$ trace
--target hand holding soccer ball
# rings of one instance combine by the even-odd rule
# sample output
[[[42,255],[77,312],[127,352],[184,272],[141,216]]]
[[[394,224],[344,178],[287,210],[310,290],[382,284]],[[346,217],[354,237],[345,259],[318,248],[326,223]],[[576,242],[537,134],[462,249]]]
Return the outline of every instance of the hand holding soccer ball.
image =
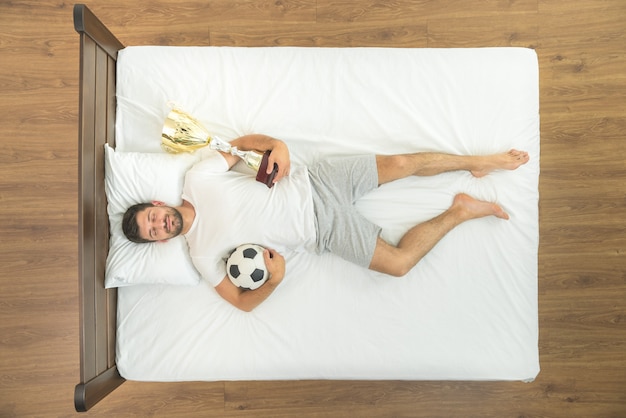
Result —
[[[264,252],[264,260],[271,279],[276,285],[280,283],[284,277],[285,273],[285,260],[283,256],[275,250],[271,249],[266,249]]]
[[[285,270],[285,264],[284,259],[280,254],[273,250],[265,249],[257,244],[243,244],[236,248],[227,260],[227,273],[229,278],[234,285],[241,288],[253,290],[258,288],[268,280],[271,276],[273,280],[278,282],[282,280]]]

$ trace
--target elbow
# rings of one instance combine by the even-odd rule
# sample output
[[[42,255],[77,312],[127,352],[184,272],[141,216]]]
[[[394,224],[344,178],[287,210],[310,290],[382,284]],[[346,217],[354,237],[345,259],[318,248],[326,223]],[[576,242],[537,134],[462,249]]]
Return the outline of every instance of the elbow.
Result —
[[[397,278],[401,278],[407,275],[410,271],[410,269],[402,268],[396,268],[398,269],[393,269],[388,272],[387,274],[393,277]]]
[[[259,304],[250,303],[246,300],[238,299],[238,300],[231,302],[234,307],[243,312],[249,313],[253,311],[258,305]]]
[[[249,313],[253,311],[255,307],[245,306],[236,306],[238,309],[246,313]]]

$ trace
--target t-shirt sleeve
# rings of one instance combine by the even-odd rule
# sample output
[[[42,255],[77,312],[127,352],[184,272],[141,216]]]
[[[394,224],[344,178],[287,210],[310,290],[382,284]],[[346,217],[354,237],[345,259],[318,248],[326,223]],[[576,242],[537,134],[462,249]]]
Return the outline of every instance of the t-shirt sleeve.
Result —
[[[194,265],[204,280],[206,280],[214,287],[220,284],[227,274],[226,269],[226,262],[223,260],[216,260],[211,257],[193,257],[193,261]]]

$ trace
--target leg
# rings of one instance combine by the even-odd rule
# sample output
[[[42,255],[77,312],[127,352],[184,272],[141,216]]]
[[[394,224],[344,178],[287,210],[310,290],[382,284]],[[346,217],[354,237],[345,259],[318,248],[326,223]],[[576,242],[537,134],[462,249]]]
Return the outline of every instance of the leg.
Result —
[[[450,171],[465,170],[470,171],[475,177],[483,177],[493,170],[502,169],[513,170],[529,161],[528,153],[515,150],[511,150],[505,153],[482,156],[462,156],[438,153],[423,153],[383,156],[376,156],[379,184],[385,183],[412,175],[423,176],[430,176]]]
[[[496,204],[477,200],[465,194],[459,194],[455,198],[451,207],[445,212],[429,221],[419,224],[408,231],[396,246],[391,245],[379,238],[369,268],[373,270],[399,277],[406,274],[450,231],[458,225],[468,220],[489,216],[494,216],[504,219],[508,219],[508,215]]]

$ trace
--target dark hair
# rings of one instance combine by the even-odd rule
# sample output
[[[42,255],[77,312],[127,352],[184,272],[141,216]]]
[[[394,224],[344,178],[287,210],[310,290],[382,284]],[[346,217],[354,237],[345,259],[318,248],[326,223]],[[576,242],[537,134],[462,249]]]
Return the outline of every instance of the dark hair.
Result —
[[[132,206],[128,208],[123,217],[122,226],[123,232],[129,241],[137,243],[148,243],[153,241],[151,241],[140,237],[139,232],[139,227],[136,218],[137,214],[142,211],[150,207],[154,207],[155,205],[151,203],[140,203]]]

